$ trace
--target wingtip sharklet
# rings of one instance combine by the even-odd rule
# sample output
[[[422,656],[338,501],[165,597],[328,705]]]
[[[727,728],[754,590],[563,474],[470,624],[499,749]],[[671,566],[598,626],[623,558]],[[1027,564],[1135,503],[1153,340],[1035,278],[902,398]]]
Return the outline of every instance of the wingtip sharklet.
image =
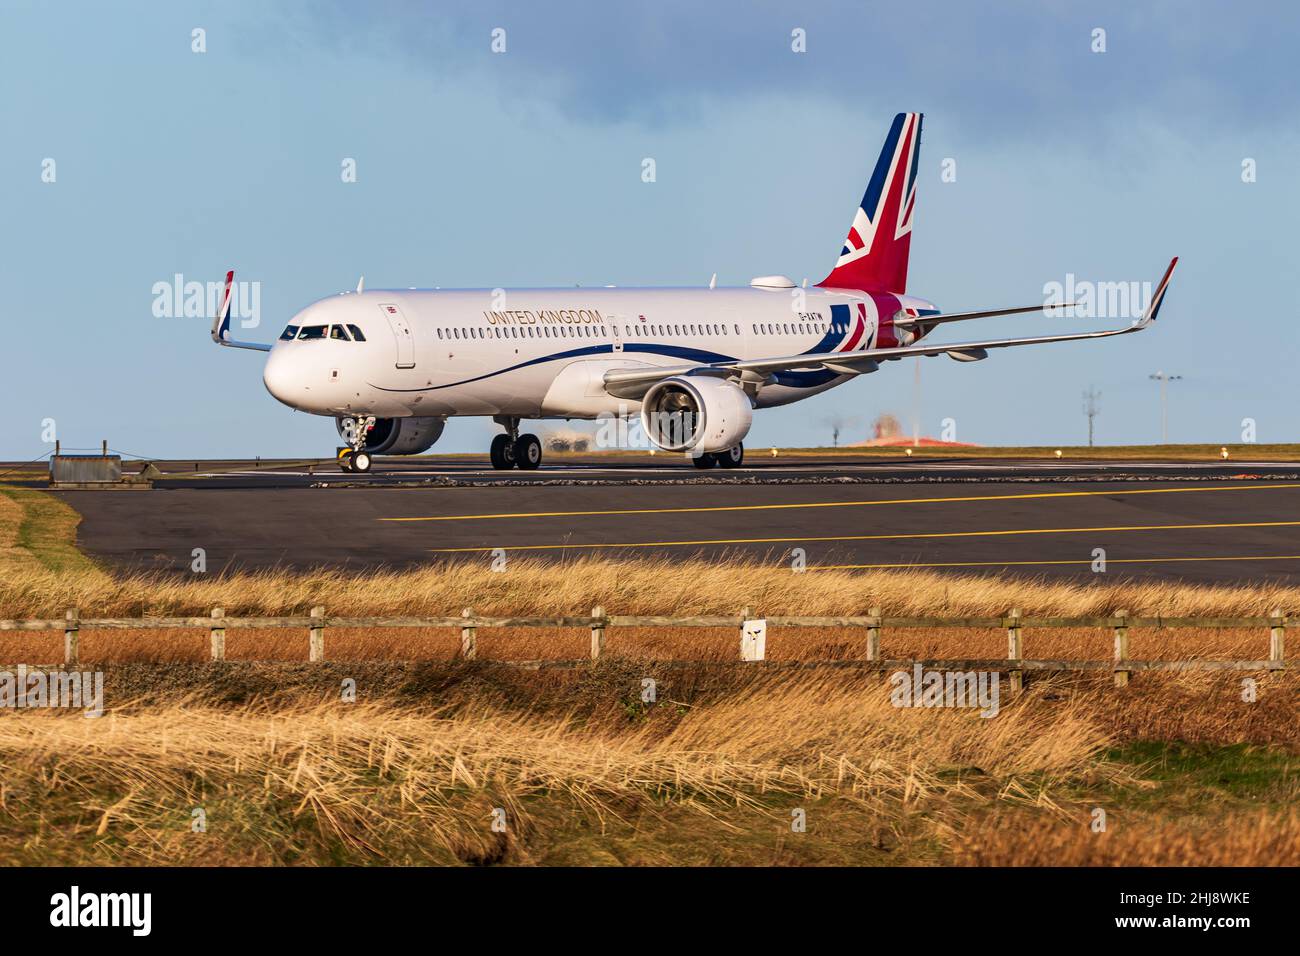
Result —
[[[211,328],[211,337],[213,342],[220,345],[235,348],[268,352],[272,349],[272,344],[239,341],[233,340],[230,335],[230,325],[234,270],[229,270],[226,274],[225,289],[221,304]]]
[[[1171,260],[1151,299],[1144,314],[1135,324],[1140,328],[1144,328],[1155,321],[1162,304],[1176,266],[1179,260],[1179,256],[1174,256]]]
[[[228,270],[225,279],[225,286],[222,301],[211,330],[212,341],[219,343],[229,338],[229,316],[234,270]]]

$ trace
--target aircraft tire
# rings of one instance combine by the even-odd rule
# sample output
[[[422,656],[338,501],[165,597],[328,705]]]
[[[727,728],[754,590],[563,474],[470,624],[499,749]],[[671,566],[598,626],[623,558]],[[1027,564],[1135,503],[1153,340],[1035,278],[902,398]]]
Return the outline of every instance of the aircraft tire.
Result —
[[[499,434],[493,438],[490,449],[490,459],[493,468],[499,470],[509,470],[515,466],[514,444],[508,434]]]
[[[735,445],[730,449],[717,453],[715,457],[720,465],[725,468],[735,468],[740,466],[743,462],[744,456],[743,443]]]
[[[540,464],[542,459],[542,448],[540,440],[533,434],[523,434],[518,437],[514,444],[514,459],[520,470],[536,470]]]

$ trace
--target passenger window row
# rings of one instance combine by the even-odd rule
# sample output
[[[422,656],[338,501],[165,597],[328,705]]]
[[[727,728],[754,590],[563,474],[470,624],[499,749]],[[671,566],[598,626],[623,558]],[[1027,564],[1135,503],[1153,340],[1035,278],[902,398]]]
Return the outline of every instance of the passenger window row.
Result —
[[[535,338],[584,337],[604,337],[606,333],[605,326],[529,326],[525,327],[511,326],[505,327],[496,326],[487,328],[463,328],[437,329],[437,335],[441,339]]]
[[[732,334],[732,330],[724,324],[651,324],[625,327],[625,334],[629,337],[659,337],[671,335],[684,336],[689,335],[696,336],[701,335],[724,336]],[[740,325],[733,325],[735,335],[740,335]]]
[[[808,334],[813,333],[824,334],[830,331],[840,335],[848,331],[848,326],[843,323],[764,323],[750,326],[753,334],[771,335],[786,334]]]
[[[607,333],[606,326],[518,326],[478,328],[439,328],[436,333],[440,339],[535,338],[584,337],[605,337]],[[722,324],[652,324],[650,325],[624,325],[623,334],[629,338],[639,337],[703,335],[723,336],[732,334],[733,330]],[[734,327],[734,334],[740,335],[740,327],[737,323]]]

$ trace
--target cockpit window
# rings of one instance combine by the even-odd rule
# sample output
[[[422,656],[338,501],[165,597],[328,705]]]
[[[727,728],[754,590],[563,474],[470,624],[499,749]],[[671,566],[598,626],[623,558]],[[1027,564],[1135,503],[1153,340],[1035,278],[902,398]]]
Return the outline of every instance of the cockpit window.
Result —
[[[344,326],[340,325],[332,325],[329,331],[329,338],[336,340],[343,340],[348,341],[350,338]]]
[[[356,324],[349,324],[347,327],[351,334],[354,341],[361,342],[367,341],[361,330]]]
[[[280,337],[280,340],[293,340],[297,335],[300,327],[293,325],[288,325]]]
[[[302,328],[298,337],[301,340],[325,339],[326,333],[328,326],[322,325],[317,326],[308,326]]]

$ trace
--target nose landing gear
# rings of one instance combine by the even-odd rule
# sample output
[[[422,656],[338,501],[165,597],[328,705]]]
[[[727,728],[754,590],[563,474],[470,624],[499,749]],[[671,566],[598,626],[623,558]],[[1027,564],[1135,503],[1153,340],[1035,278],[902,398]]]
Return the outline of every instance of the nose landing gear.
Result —
[[[340,451],[338,457],[341,470],[350,473],[369,473],[372,463],[372,456],[364,450],[367,434],[374,426],[377,419],[373,416],[344,419],[343,436],[350,446]]]
[[[372,456],[363,450],[345,449],[339,451],[338,460],[341,471],[348,473],[366,473],[370,471],[372,463]]]
[[[540,465],[542,458],[542,448],[540,440],[533,434],[519,434],[519,417],[497,416],[493,420],[507,429],[507,433],[495,436],[490,447],[490,458],[493,469],[508,470],[515,467],[525,470],[534,470]]]

